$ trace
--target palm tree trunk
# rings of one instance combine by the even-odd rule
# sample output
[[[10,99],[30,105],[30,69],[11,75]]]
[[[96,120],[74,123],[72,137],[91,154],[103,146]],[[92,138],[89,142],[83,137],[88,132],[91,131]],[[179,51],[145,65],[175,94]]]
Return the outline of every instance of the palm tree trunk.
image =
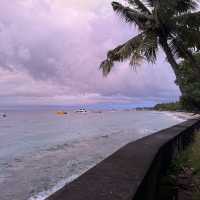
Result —
[[[176,78],[176,82],[179,87],[182,94],[184,93],[184,90],[180,83],[179,78],[180,78],[179,75],[179,66],[174,57],[168,44],[166,40],[165,39],[161,40],[163,39],[160,39],[160,43],[167,57],[167,59],[173,70],[175,74]]]

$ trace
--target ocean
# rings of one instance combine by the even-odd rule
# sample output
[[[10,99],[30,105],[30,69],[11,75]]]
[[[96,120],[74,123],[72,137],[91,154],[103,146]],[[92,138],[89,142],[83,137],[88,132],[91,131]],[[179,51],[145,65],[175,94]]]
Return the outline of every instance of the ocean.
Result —
[[[67,183],[73,180],[120,148],[128,143],[151,134],[157,131],[175,125],[185,120],[169,113],[164,112],[146,111],[122,110],[110,110],[98,111],[92,110],[85,113],[77,113],[72,110],[66,115],[57,115],[55,110],[12,110],[2,111],[6,114],[6,118],[0,117],[0,200],[40,200],[44,199]]]

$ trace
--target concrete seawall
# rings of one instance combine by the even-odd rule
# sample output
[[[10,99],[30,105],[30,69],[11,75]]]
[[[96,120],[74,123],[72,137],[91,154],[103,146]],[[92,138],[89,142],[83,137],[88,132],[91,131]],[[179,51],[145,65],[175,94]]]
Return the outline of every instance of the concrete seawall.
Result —
[[[200,128],[200,119],[193,119],[167,129],[158,132],[152,135],[131,143],[122,148],[71,183],[67,185],[63,188],[48,198],[47,200],[156,200],[157,189],[159,178],[166,170],[170,162],[177,154],[183,150],[185,146],[189,143],[195,130]]]

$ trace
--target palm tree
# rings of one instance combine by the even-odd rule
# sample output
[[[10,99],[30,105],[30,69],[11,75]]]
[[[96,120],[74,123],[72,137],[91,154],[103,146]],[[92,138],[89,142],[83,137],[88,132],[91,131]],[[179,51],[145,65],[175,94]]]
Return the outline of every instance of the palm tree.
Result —
[[[108,52],[106,60],[101,63],[100,68],[105,76],[109,74],[115,62],[119,61],[121,62],[130,59],[130,66],[135,66],[145,59],[151,63],[155,63],[159,46],[162,48],[165,53],[168,61],[172,67],[176,76],[178,74],[179,66],[178,62],[180,58],[188,60],[191,64],[196,75],[196,78],[200,79],[200,68],[192,54],[195,51],[200,50],[200,12],[195,11],[198,5],[196,1],[192,0],[126,0],[127,6],[121,4],[117,2],[112,2],[113,10],[119,14],[128,23],[135,24],[138,28],[139,34],[129,40],[125,43]],[[180,85],[181,92],[183,90]]]

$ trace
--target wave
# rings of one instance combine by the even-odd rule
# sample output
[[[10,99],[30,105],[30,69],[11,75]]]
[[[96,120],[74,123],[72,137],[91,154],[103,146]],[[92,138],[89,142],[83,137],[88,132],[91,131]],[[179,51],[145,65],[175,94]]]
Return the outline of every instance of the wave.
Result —
[[[56,192],[62,188],[67,184],[78,178],[82,173],[78,174],[76,174],[69,177],[58,182],[55,186],[48,190],[41,192],[40,193],[29,198],[28,200],[44,200]]]
[[[176,112],[164,111],[164,115],[165,114],[171,117],[180,122],[183,122],[193,117],[188,113],[180,112]]]

